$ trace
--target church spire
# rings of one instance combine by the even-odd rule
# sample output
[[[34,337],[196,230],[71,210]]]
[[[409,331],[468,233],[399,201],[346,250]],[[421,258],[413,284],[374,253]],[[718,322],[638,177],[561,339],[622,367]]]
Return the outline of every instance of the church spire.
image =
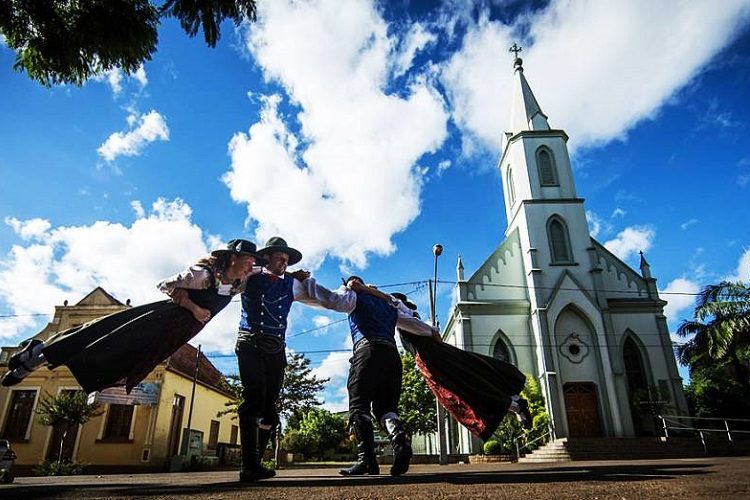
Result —
[[[461,257],[459,254],[458,258],[456,270],[457,272],[457,280],[460,281],[465,281],[464,274],[464,268]]]
[[[511,122],[509,132],[513,135],[523,131],[527,131],[550,130],[546,115],[542,111],[523,73],[522,59],[517,54],[523,49],[515,44],[509,50],[515,54],[514,63],[515,73],[513,97],[511,112]]]
[[[646,260],[643,252],[641,250],[640,253],[640,266],[641,274],[643,278],[648,279],[652,278],[650,270],[650,266]]]

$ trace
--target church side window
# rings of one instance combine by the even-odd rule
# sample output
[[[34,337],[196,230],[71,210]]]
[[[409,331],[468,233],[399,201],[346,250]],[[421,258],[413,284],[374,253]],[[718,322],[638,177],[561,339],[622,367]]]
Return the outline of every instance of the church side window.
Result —
[[[515,202],[515,191],[513,181],[512,169],[509,166],[507,170],[506,182],[508,189],[508,193],[509,203],[511,207]]]
[[[542,186],[555,186],[559,185],[557,177],[554,159],[550,151],[546,148],[542,147],[537,150],[537,161],[539,172],[540,182]]]
[[[550,244],[552,263],[570,263],[573,261],[568,232],[566,225],[559,217],[553,216],[549,221],[547,227],[548,237]]]
[[[511,362],[508,348],[502,340],[498,339],[496,344],[493,350],[493,357],[502,361]]]
[[[623,352],[623,359],[629,388],[632,396],[636,391],[646,389],[648,386],[642,360],[641,354],[639,349],[635,342],[632,338],[628,337],[625,342]]]

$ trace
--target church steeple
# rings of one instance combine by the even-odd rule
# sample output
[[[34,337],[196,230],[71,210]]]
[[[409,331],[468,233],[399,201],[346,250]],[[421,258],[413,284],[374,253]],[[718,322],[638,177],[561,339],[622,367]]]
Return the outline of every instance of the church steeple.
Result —
[[[650,266],[646,260],[643,252],[641,250],[640,253],[640,268],[642,276],[646,279],[648,279],[652,278],[650,270]]]
[[[550,130],[546,115],[542,112],[541,108],[532,91],[523,73],[522,59],[517,56],[522,49],[515,44],[509,49],[516,54],[514,61],[515,74],[510,128],[509,132],[513,135],[523,131],[533,131]]]

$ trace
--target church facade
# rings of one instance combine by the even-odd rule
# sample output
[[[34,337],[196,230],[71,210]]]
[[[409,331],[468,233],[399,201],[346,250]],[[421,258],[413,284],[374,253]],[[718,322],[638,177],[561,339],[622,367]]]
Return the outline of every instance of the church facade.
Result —
[[[642,254],[638,273],[590,236],[583,200],[577,195],[564,130],[551,129],[524,75],[521,58],[516,58],[510,132],[504,133],[502,153],[498,166],[502,178],[507,227],[504,240],[467,280],[460,257],[457,268],[456,300],[443,333],[445,341],[464,349],[508,360],[539,383],[549,416],[553,437],[624,437],[653,434],[658,432],[650,412],[656,403],[684,416],[688,411],[664,313],[666,302],[659,297],[655,281]],[[481,443],[453,421],[445,426],[451,452],[478,453]]]

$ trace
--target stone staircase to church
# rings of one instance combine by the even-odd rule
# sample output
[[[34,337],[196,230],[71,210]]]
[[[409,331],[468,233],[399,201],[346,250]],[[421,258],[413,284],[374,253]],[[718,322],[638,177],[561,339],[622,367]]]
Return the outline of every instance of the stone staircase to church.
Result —
[[[707,441],[705,451],[700,439],[693,437],[678,437],[666,439],[654,437],[646,438],[564,438],[555,440],[520,458],[518,463],[541,463],[571,461],[647,459],[699,457],[710,455],[717,456],[733,455],[737,454],[744,455],[750,454],[750,442],[745,441],[733,444],[721,439],[711,439]]]

